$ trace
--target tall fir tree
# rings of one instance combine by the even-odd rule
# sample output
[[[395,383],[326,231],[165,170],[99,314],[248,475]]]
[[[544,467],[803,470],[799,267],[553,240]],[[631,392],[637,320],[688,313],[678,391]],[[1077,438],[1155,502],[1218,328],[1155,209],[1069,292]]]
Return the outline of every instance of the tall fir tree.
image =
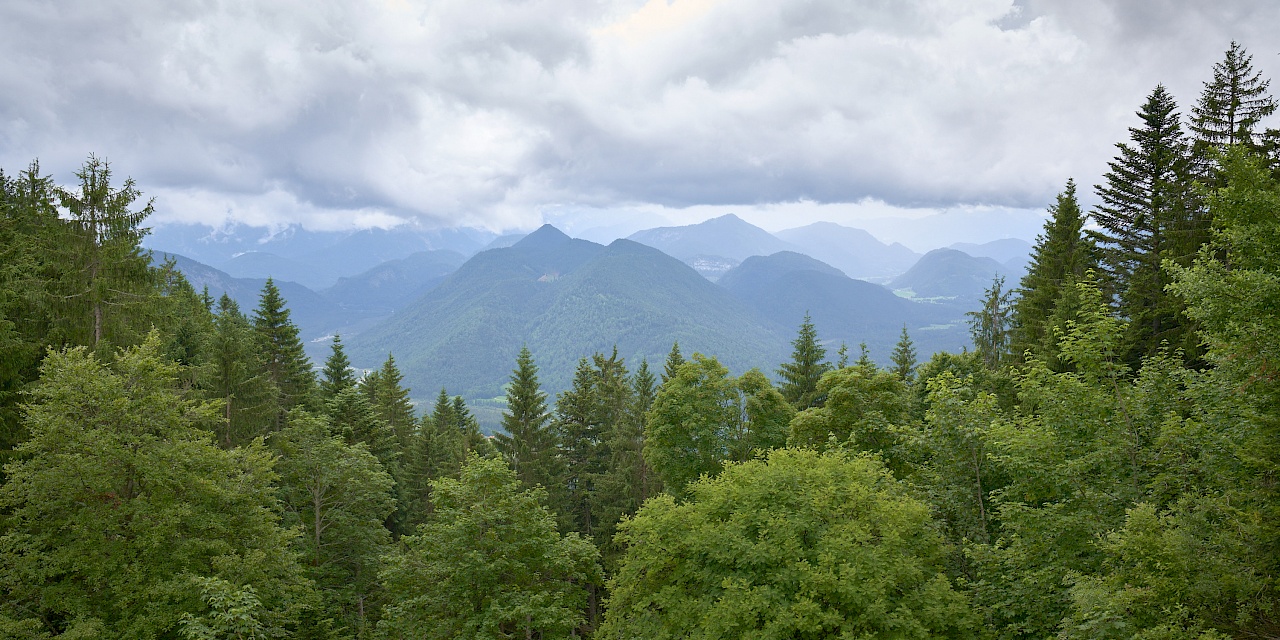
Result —
[[[1198,101],[1193,107],[1189,129],[1193,137],[1192,148],[1197,177],[1205,184],[1216,187],[1222,184],[1214,155],[1233,145],[1242,145],[1257,150],[1261,142],[1257,129],[1261,122],[1276,111],[1277,103],[1268,92],[1270,81],[1253,69],[1251,55],[1234,40],[1226,52],[1222,61],[1213,66],[1213,79],[1206,82]]]
[[[335,435],[343,437],[348,444],[353,445],[363,443],[393,477],[398,475],[399,447],[394,433],[389,425],[380,418],[364,394],[354,387],[346,387],[325,402],[324,412]]]
[[[810,315],[806,312],[796,337],[792,342],[793,350],[792,361],[781,365],[777,373],[782,380],[780,390],[784,397],[799,411],[821,404],[821,397],[817,391],[818,381],[832,367],[826,361],[826,351],[818,340],[816,330],[811,320]]]
[[[891,360],[894,366],[890,370],[904,382],[910,382],[914,377],[917,364],[917,352],[907,330],[906,324],[904,322],[900,338],[891,356]]]
[[[418,424],[409,390],[403,386],[403,377],[392,355],[388,354],[387,358],[379,369],[370,373],[362,378],[358,385],[379,418],[388,424],[395,434],[398,446],[403,456],[407,456],[413,447],[413,443]]]
[[[56,249],[62,229],[57,210],[57,188],[52,176],[41,175],[38,162],[34,162],[12,179],[0,172],[0,462],[7,461],[9,451],[26,437],[19,410],[23,389],[37,377],[39,364],[44,356],[46,346],[59,344],[54,329],[58,321],[54,308],[56,283],[61,280],[59,254]]]
[[[127,179],[118,187],[111,185],[112,174],[109,163],[91,155],[76,175],[79,180],[78,188],[58,190],[60,204],[68,213],[65,235],[56,246],[66,266],[56,294],[70,342],[110,353],[100,347],[125,346],[139,342],[152,325],[149,316],[156,292],[156,275],[150,264],[150,254],[141,248],[141,239],[150,231],[141,225],[154,211],[149,200],[140,209],[132,210],[141,195],[132,179]]]
[[[1101,204],[1091,213],[1099,228],[1089,233],[1098,243],[1104,283],[1116,302],[1119,313],[1130,321],[1124,358],[1134,365],[1144,356],[1156,353],[1163,343],[1182,348],[1190,358],[1198,352],[1197,339],[1183,312],[1184,303],[1164,289],[1170,280],[1161,263],[1167,259],[1184,266],[1190,263],[1207,237],[1207,223],[1199,213],[1191,186],[1191,161],[1187,142],[1182,132],[1174,99],[1162,85],[1157,85],[1138,113],[1143,126],[1130,128],[1131,144],[1117,143],[1119,154],[1109,165],[1105,184],[1096,187]]]
[[[602,429],[594,396],[595,386],[595,373],[588,358],[580,358],[570,388],[558,396],[555,408],[556,414],[555,430],[560,441],[559,447],[565,470],[565,479],[561,486],[549,491],[549,497],[560,519],[562,530],[575,531],[589,536],[594,529],[590,496],[594,488],[595,476],[601,471],[600,456],[602,445]]]
[[[253,326],[259,338],[259,346],[264,357],[267,376],[277,389],[279,410],[274,424],[277,429],[283,426],[287,412],[296,406],[307,406],[311,404],[316,384],[315,377],[299,336],[299,329],[290,318],[290,312],[272,279],[268,278],[261,293],[259,305],[253,316]]]
[[[595,527],[594,539],[605,555],[613,558],[619,550],[611,544],[618,520],[625,515],[632,515],[642,502],[656,492],[656,478],[643,459],[643,452],[645,415],[656,393],[656,380],[644,359],[634,375],[628,375],[625,365],[615,349],[609,358],[597,353],[593,358],[596,395],[601,432],[601,445],[598,451],[600,468],[593,478],[594,491],[590,497]]]
[[[1018,295],[1012,307],[1011,351],[1015,360],[1021,361],[1027,353],[1043,361],[1055,371],[1062,371],[1066,364],[1058,358],[1057,336],[1065,333],[1069,322],[1077,319],[1078,309],[1072,309],[1076,283],[1082,281],[1087,271],[1096,267],[1094,248],[1083,234],[1085,218],[1077,199],[1075,182],[1069,179],[1064,190],[1049,209],[1050,216],[1032,251],[1030,265],[1020,284]]]
[[[633,515],[644,501],[661,492],[661,482],[643,458],[644,435],[648,412],[652,406],[658,390],[657,380],[643,359],[630,381],[631,401],[625,416],[609,429],[607,437],[609,460],[604,471],[599,478],[596,500],[600,535],[596,540],[602,544],[602,554],[608,566],[624,550],[613,541],[617,523],[622,517]]]
[[[395,484],[396,510],[392,518],[392,533],[398,536],[412,533],[412,512],[414,505],[412,490],[413,458],[418,451],[417,442],[420,437],[419,426],[408,390],[402,386],[403,378],[392,356],[389,354],[381,368],[364,376],[357,385],[378,418],[389,427],[394,436],[397,452],[397,463],[391,470]]]
[[[551,416],[546,403],[546,394],[540,389],[537,367],[528,348],[523,346],[517,357],[507,390],[507,407],[502,416],[502,425],[505,433],[495,435],[497,449],[525,486],[553,487],[559,484],[560,476],[555,435],[550,426]]]
[[[345,354],[340,335],[335,335],[331,347],[331,354],[326,360],[322,370],[319,385],[320,391],[324,400],[328,401],[342,391],[355,386],[356,380],[349,358]]]
[[[612,508],[612,502],[599,494],[610,460],[610,438],[626,419],[631,403],[631,389],[626,368],[615,347],[608,358],[600,353],[580,360],[570,389],[559,395],[556,405],[556,433],[560,440],[559,447],[564,467],[564,480],[557,491],[549,492],[549,498],[560,519],[562,529],[590,536],[599,544],[607,542],[599,533],[611,523],[602,523],[601,513]],[[598,619],[603,594],[594,584],[588,590],[588,622],[593,626]]]
[[[463,435],[454,417],[453,404],[446,390],[441,388],[431,412],[422,417],[410,456],[403,464],[403,471],[408,517],[402,526],[409,530],[421,523],[434,508],[431,493],[431,481],[446,477],[456,477],[465,458]]]
[[[226,448],[239,446],[267,432],[275,422],[279,411],[277,389],[265,370],[265,364],[252,327],[233,299],[224,293],[218,303],[218,311],[214,319],[214,331],[210,339],[208,378],[204,385],[209,396],[221,400],[224,420],[217,434],[219,444]]]

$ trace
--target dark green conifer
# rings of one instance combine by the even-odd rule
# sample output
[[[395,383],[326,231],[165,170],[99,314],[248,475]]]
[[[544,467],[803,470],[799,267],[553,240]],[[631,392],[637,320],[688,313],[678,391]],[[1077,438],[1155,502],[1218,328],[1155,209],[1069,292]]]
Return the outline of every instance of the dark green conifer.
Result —
[[[674,342],[672,348],[667,357],[665,362],[664,371],[661,377],[661,381],[664,385],[670,379],[675,377],[677,369],[686,361],[681,353],[678,342]]]
[[[658,384],[646,361],[642,361],[630,380],[630,402],[627,413],[609,429],[606,442],[609,458],[605,469],[598,479],[595,500],[599,534],[596,539],[600,544],[606,566],[612,567],[625,549],[614,540],[617,524],[624,517],[633,516],[644,502],[661,491],[661,482],[643,458],[644,434],[648,411],[652,406],[658,390]]]
[[[566,476],[562,486],[549,491],[549,497],[565,531],[577,531],[589,536],[594,528],[591,513],[590,495],[593,489],[595,477],[601,470],[599,462],[602,437],[602,429],[597,413],[597,404],[594,396],[596,376],[588,358],[580,358],[570,389],[560,394],[556,403],[556,428]]]
[[[402,386],[403,376],[390,353],[389,354],[380,369],[371,372],[362,378],[358,386],[364,394],[380,419],[387,423],[395,433],[402,454],[406,456],[413,446],[413,438],[418,425],[413,405],[409,398],[409,390]]]
[[[414,501],[412,476],[414,463],[413,458],[418,452],[418,441],[420,437],[413,407],[409,399],[409,391],[402,386],[403,377],[390,354],[382,367],[364,376],[356,386],[371,407],[376,417],[388,426],[394,436],[398,463],[391,469],[395,483],[396,510],[391,517],[391,531],[398,536],[412,533]]]
[[[917,360],[917,352],[907,330],[906,324],[904,322],[900,338],[891,356],[891,360],[894,365],[891,371],[905,382],[910,382],[914,377]]]
[[[279,413],[278,394],[275,385],[266,372],[264,360],[254,330],[233,299],[224,293],[218,303],[218,311],[214,319],[214,332],[210,338],[209,353],[210,365],[207,384],[209,396],[222,400],[224,421],[217,436],[220,446],[229,448],[241,445],[267,432]]]
[[[1056,203],[1049,208],[1050,218],[1045,222],[1044,231],[1037,239],[1027,272],[1021,280],[1018,298],[1013,302],[1011,348],[1014,359],[1020,362],[1028,352],[1060,372],[1065,365],[1057,357],[1057,331],[1066,332],[1068,321],[1075,319],[1077,310],[1071,308],[1070,301],[1074,299],[1075,287],[1088,270],[1095,267],[1093,246],[1083,235],[1084,217],[1077,200],[1075,182],[1069,179],[1063,192],[1058,195]]]
[[[1129,320],[1124,360],[1135,366],[1143,356],[1155,354],[1165,342],[1193,358],[1198,351],[1198,342],[1184,314],[1184,303],[1164,289],[1171,280],[1161,264],[1165,259],[1184,266],[1189,265],[1207,238],[1207,220],[1200,214],[1191,185],[1191,159],[1173,98],[1162,86],[1157,86],[1138,113],[1143,126],[1130,128],[1131,144],[1118,143],[1119,154],[1109,165],[1105,184],[1095,187],[1102,203],[1091,213],[1099,228],[1089,233],[1098,243],[1103,283],[1116,302],[1119,314]]]
[[[869,348],[865,341],[864,341],[859,344],[859,357],[855,364],[856,367],[865,371],[872,372],[876,371],[878,368],[869,355]]]
[[[821,404],[821,397],[817,389],[821,376],[832,368],[825,360],[826,352],[818,340],[816,330],[807,312],[799,329],[797,337],[792,341],[793,348],[792,361],[781,365],[778,371],[782,381],[779,389],[785,399],[799,411]]]
[[[555,437],[549,425],[551,416],[546,403],[546,394],[540,390],[536,365],[528,348],[524,346],[519,353],[507,390],[507,407],[502,416],[502,426],[506,432],[495,435],[496,446],[522,483],[529,487],[540,485],[546,487],[558,484],[559,474],[556,469],[557,454]]]
[[[70,342],[98,350],[100,346],[123,346],[137,343],[152,326],[149,315],[156,290],[156,275],[150,264],[150,254],[141,247],[141,240],[150,230],[140,225],[154,212],[150,200],[139,210],[130,210],[141,195],[131,178],[117,188],[111,184],[110,163],[91,155],[76,175],[80,183],[75,189],[58,189],[60,205],[68,211],[67,225],[58,225],[68,231],[50,248],[58,252],[65,266],[55,297],[60,303],[60,314]]]
[[[277,390],[279,410],[276,422],[276,429],[283,425],[287,412],[297,406],[308,406],[311,402],[315,387],[315,378],[299,337],[298,327],[290,320],[290,312],[272,279],[268,278],[261,293],[259,305],[253,316],[253,326],[259,338],[259,345],[264,358],[267,375]]]
[[[1257,128],[1263,120],[1276,111],[1277,103],[1268,92],[1270,81],[1252,68],[1252,56],[1234,40],[1226,52],[1222,61],[1213,66],[1213,80],[1207,81],[1196,105],[1191,108],[1192,116],[1189,129],[1194,139],[1192,145],[1197,167],[1197,176],[1208,184],[1219,186],[1220,181],[1216,179],[1217,163],[1210,155],[1214,152],[1222,153],[1230,145],[1242,145],[1257,150],[1259,142]]]
[[[465,458],[463,435],[455,422],[452,402],[446,390],[442,388],[430,414],[422,417],[409,459],[403,462],[407,501],[407,520],[402,526],[408,530],[420,523],[433,508],[430,481],[445,477],[456,477]]]
[[[322,396],[326,402],[335,397],[342,391],[355,386],[356,380],[349,360],[346,355],[339,335],[335,335],[331,347],[331,355],[327,358],[323,368],[319,385]]]

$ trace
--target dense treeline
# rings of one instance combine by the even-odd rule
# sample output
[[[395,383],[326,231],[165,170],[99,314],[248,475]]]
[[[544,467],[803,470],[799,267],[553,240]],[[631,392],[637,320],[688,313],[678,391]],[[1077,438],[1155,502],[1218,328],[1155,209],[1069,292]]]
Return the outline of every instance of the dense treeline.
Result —
[[[1280,632],[1277,465],[1280,460],[1280,188],[1275,131],[1256,130],[1276,106],[1246,52],[1233,43],[1193,110],[1186,134],[1169,92],[1157,86],[1097,191],[1102,204],[1086,215],[1070,180],[1052,208],[1026,277],[1011,290],[998,281],[972,316],[973,352],[934,355],[921,364],[905,327],[888,370],[841,348],[834,364],[807,317],[774,383],[757,369],[735,377],[713,357],[672,349],[660,372],[603,352],[580,360],[571,388],[552,400],[540,389],[535,354],[521,350],[508,385],[503,435],[484,437],[463,400],[441,389],[434,405],[417,416],[394,358],[363,376],[352,370],[339,338],[319,369],[307,361],[285,302],[269,280],[253,312],[194,290],[172,266],[153,267],[139,245],[150,210],[130,180],[114,187],[109,165],[91,156],[73,189],[60,188],[34,164],[16,176],[0,175],[0,425],[5,464],[0,496],[0,636],[20,638],[457,638],[824,638],[828,637],[1175,638],[1276,637]]]

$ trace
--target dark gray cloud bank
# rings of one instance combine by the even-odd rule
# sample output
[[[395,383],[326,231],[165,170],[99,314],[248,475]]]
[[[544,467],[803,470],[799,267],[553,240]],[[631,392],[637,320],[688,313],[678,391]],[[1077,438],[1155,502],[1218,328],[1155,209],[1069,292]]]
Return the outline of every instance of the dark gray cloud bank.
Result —
[[[1096,182],[1143,99],[1158,82],[1173,90],[1186,112],[1231,39],[1245,44],[1268,77],[1280,72],[1280,2],[923,0],[469,0],[337,2],[325,1],[17,0],[0,6],[0,166],[12,172],[38,156],[45,170],[66,181],[90,151],[105,157],[157,199],[158,220],[305,224],[319,229],[393,224],[400,220],[517,230],[548,220],[597,229],[690,221],[732,211],[770,229],[823,218],[850,222],[915,218],[940,212],[1035,216],[1071,175],[1086,186]]]

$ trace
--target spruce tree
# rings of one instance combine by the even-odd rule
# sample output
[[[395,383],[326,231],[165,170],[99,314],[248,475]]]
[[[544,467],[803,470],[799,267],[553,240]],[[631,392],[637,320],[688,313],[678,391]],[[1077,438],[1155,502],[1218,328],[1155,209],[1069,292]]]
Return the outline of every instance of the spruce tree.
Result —
[[[208,395],[221,400],[224,420],[217,434],[219,444],[226,448],[239,446],[267,432],[274,423],[279,412],[277,389],[265,370],[265,364],[252,327],[233,299],[224,293],[218,303],[218,312],[214,319],[214,332],[210,339],[210,345],[208,378],[205,384]]]
[[[298,405],[308,406],[311,402],[315,386],[315,378],[299,337],[298,327],[290,320],[290,312],[272,279],[268,278],[261,293],[259,305],[253,316],[253,326],[259,337],[259,346],[264,357],[267,376],[277,389],[279,410],[276,421],[276,428],[283,426],[286,413]]]
[[[874,372],[879,369],[870,357],[867,343],[864,341],[859,344],[859,357],[855,364],[857,368],[866,372]]]
[[[556,444],[554,435],[549,425],[551,416],[546,403],[546,394],[540,390],[536,365],[528,348],[524,346],[519,353],[507,390],[507,409],[503,412],[502,423],[505,433],[495,435],[497,448],[523,484],[528,487],[539,486],[548,487],[557,485],[559,474],[556,469]]]
[[[37,377],[39,364],[46,353],[46,346],[60,343],[54,326],[60,322],[53,309],[56,298],[55,284],[60,280],[60,254],[55,250],[62,231],[56,206],[57,188],[51,176],[41,176],[38,163],[33,162],[14,179],[0,174],[0,462],[6,461],[10,449],[25,438],[19,407],[22,389]]]
[[[553,508],[559,515],[564,530],[590,535],[594,528],[591,511],[591,495],[596,475],[602,470],[599,464],[602,435],[602,426],[598,416],[598,405],[595,397],[596,375],[588,358],[580,358],[570,389],[560,394],[556,403],[556,430],[560,440],[559,445],[566,475],[561,487],[550,491]]]
[[[149,252],[142,250],[141,241],[149,230],[140,225],[154,212],[149,200],[141,209],[131,210],[141,194],[131,178],[118,187],[111,185],[112,174],[109,163],[91,155],[76,175],[79,180],[77,189],[58,189],[59,202],[68,212],[67,231],[54,248],[66,266],[56,293],[70,342],[86,345],[95,350],[108,345],[123,346],[137,343],[151,326],[148,315],[156,290],[155,271],[151,268]]]
[[[398,463],[391,469],[395,483],[396,510],[392,517],[392,532],[398,536],[412,533],[412,512],[414,505],[412,474],[414,462],[413,458],[418,451],[418,425],[408,391],[402,385],[403,377],[395,363],[390,353],[381,368],[365,375],[356,386],[373,410],[376,417],[389,427],[394,437]]]
[[[402,455],[407,456],[413,445],[414,435],[418,426],[413,405],[409,398],[409,390],[403,387],[403,375],[399,370],[392,355],[389,353],[381,368],[366,375],[358,385],[379,417],[390,426],[395,434]]]
[[[906,324],[904,323],[899,341],[891,355],[891,360],[895,366],[890,370],[903,381],[908,383],[913,379],[917,361],[917,352],[907,330]]]
[[[1197,174],[1204,181],[1217,186],[1219,181],[1212,176],[1217,172],[1211,153],[1224,151],[1230,145],[1241,145],[1256,149],[1259,142],[1256,130],[1262,120],[1275,112],[1277,103],[1268,92],[1270,81],[1252,68],[1252,58],[1242,46],[1233,40],[1221,61],[1213,66],[1213,80],[1204,83],[1204,88],[1196,105],[1192,107],[1192,116],[1189,129],[1194,138],[1193,149],[1197,164]]]
[[[319,385],[323,399],[327,401],[333,398],[342,391],[355,386],[356,380],[349,360],[346,355],[339,335],[335,335],[331,347],[331,354],[326,360]]]
[[[403,526],[408,530],[420,523],[433,509],[430,483],[434,480],[446,477],[456,477],[465,457],[463,434],[458,428],[454,415],[452,402],[446,391],[442,387],[431,413],[422,417],[411,455],[403,464],[408,504],[406,509],[408,516]]]
[[[818,381],[832,367],[825,360],[826,352],[817,339],[817,334],[809,314],[806,312],[797,336],[792,342],[793,348],[792,361],[781,365],[778,372],[782,380],[780,390],[784,397],[798,410],[803,410],[820,404],[821,398],[817,391]]]
[[[1109,165],[1105,184],[1095,187],[1102,202],[1091,214],[1100,228],[1089,233],[1098,243],[1104,283],[1116,302],[1119,313],[1130,321],[1124,359],[1134,365],[1144,356],[1156,353],[1163,343],[1183,348],[1190,357],[1197,351],[1196,338],[1183,313],[1183,302],[1164,290],[1170,280],[1161,263],[1166,259],[1183,266],[1190,264],[1206,238],[1207,225],[1198,212],[1191,186],[1191,165],[1187,142],[1182,132],[1174,100],[1163,86],[1157,86],[1138,113],[1143,126],[1130,128],[1132,145],[1118,142],[1119,155]]]
[[[477,420],[466,405],[465,399],[461,396],[454,396],[452,400],[452,413],[457,427],[463,435],[464,448],[468,452],[474,452],[483,457],[491,457],[498,454],[493,442],[481,432],[479,424]]]
[[[685,360],[681,353],[678,342],[674,342],[671,350],[666,359],[664,367],[664,371],[661,377],[662,384],[665,384],[667,381],[675,376],[679,367],[684,364]]]
[[[350,445],[364,443],[370,452],[377,457],[387,471],[395,475],[399,457],[399,448],[394,434],[389,425],[380,419],[364,395],[353,387],[348,387],[326,401],[323,413],[328,417],[333,434],[342,437]]]
[[[1058,358],[1056,331],[1066,332],[1068,321],[1075,319],[1075,311],[1065,302],[1074,298],[1075,284],[1083,279],[1088,270],[1095,267],[1093,246],[1083,235],[1085,219],[1077,200],[1075,182],[1069,179],[1063,192],[1058,195],[1056,203],[1049,208],[1050,218],[1044,225],[1044,231],[1037,239],[1027,272],[1021,280],[1018,298],[1013,302],[1011,348],[1013,357],[1021,362],[1027,352],[1060,372],[1065,365]]]

